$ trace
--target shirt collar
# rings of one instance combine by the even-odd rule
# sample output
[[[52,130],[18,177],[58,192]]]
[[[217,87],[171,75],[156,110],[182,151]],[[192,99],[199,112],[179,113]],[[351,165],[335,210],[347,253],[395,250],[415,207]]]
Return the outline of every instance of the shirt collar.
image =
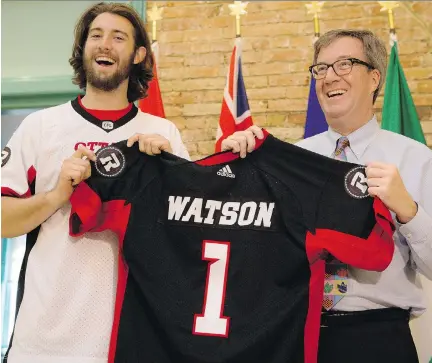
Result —
[[[347,137],[350,142],[350,148],[357,158],[359,161],[364,153],[366,149],[372,141],[373,137],[379,129],[379,126],[375,114],[370,121],[364,125],[347,136]],[[336,147],[337,141],[342,136],[330,127],[329,127],[328,131],[328,135],[332,144],[335,148],[331,151],[333,152]]]

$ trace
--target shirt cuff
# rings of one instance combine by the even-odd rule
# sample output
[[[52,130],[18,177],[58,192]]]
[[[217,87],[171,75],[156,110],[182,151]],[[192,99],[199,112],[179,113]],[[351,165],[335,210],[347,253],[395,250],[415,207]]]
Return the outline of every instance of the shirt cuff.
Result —
[[[397,222],[397,224],[399,227],[399,231],[411,245],[417,243],[427,240],[428,235],[432,235],[432,219],[420,205],[418,205],[418,209],[416,215],[408,223],[404,224]]]

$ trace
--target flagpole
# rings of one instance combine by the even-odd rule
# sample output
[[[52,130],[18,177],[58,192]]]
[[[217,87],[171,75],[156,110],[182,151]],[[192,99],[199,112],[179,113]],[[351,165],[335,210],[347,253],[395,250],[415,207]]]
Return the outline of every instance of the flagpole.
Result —
[[[392,11],[396,8],[400,6],[398,1],[378,1],[378,2],[382,7],[380,11],[382,12],[387,10],[388,14],[388,19],[390,31],[390,44],[392,47],[397,40],[395,24],[394,19],[394,11]]]
[[[309,90],[308,102],[307,107],[303,138],[307,138],[323,132],[327,131],[328,127],[325,117],[318,100],[315,88],[315,80],[311,75]],[[320,36],[320,30],[319,15],[321,12],[325,1],[314,1],[305,5],[308,14],[313,14],[314,32],[313,45],[317,41]]]
[[[238,1],[234,1],[233,3],[228,5],[229,9],[231,10],[230,15],[234,16],[235,17],[236,27],[236,31],[235,48],[237,49],[237,53],[240,54],[242,53],[242,49],[241,26],[241,16],[247,14],[246,7],[247,9],[248,2]],[[234,105],[233,105],[235,112],[237,112],[236,108],[236,104]],[[234,60],[234,64],[238,61]],[[235,87],[236,85],[236,80],[235,82]]]
[[[241,37],[241,24],[240,19],[241,21],[241,15],[247,14],[246,8],[248,4],[248,2],[236,1],[233,2],[235,3],[227,5],[231,11],[230,15],[231,15],[235,16],[236,22],[236,37],[239,38]]]
[[[323,4],[324,6],[325,1],[314,1],[313,2],[304,5],[306,6],[308,15],[309,14],[313,14],[314,26],[314,44],[317,39],[318,39],[320,35],[319,14],[322,10]]]
[[[426,145],[426,141],[411,93],[398,56],[398,52],[396,30],[394,19],[394,9],[400,6],[398,1],[377,1],[382,7],[381,11],[387,11],[390,31],[390,42],[391,50],[385,85],[381,127],[386,130],[392,131],[411,138]]]
[[[159,58],[159,52],[157,40],[157,21],[162,19],[163,8],[158,8],[155,2],[154,1],[152,9],[147,11],[147,15],[149,19],[149,20],[152,24],[152,49],[156,66],[156,70],[159,70],[157,69]]]
[[[156,42],[157,40],[157,31],[156,24],[157,26],[157,21],[162,19],[162,13],[164,9],[162,8],[158,8],[155,2],[154,2],[151,10],[147,11],[147,16],[148,14],[149,19],[152,23],[152,43]]]
[[[165,113],[158,80],[159,48],[157,38],[157,21],[162,19],[163,8],[158,8],[154,2],[152,9],[147,11],[147,16],[152,26],[151,40],[152,40],[151,48],[153,60],[153,79],[149,82],[148,95],[147,97],[139,100],[138,105],[141,111],[160,117],[165,118]]]
[[[241,56],[242,51],[241,24],[241,16],[247,13],[246,8],[249,3],[240,1],[235,1],[227,6],[231,9],[230,15],[234,16],[236,23],[236,35],[234,47],[231,56],[223,95],[221,111],[218,126],[216,132],[215,152],[220,152],[222,141],[236,131],[244,130],[253,125],[253,122],[248,102],[243,78]]]

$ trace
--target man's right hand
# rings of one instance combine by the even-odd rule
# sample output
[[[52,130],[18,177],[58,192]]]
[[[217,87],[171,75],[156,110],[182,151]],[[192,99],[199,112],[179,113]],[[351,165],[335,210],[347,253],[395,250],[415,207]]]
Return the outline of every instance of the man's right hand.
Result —
[[[78,150],[69,158],[63,162],[56,186],[51,192],[52,195],[60,206],[67,202],[72,194],[75,186],[76,186],[83,180],[87,179],[91,174],[90,160],[95,161],[96,157],[94,152],[82,146],[79,146]]]

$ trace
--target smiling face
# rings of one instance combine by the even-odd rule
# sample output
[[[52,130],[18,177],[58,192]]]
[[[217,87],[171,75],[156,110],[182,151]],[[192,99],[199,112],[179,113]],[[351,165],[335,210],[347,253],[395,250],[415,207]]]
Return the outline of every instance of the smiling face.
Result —
[[[135,48],[134,29],[132,24],[125,18],[121,16],[109,13],[102,13],[96,17],[90,25],[87,39],[85,43],[83,66],[86,73],[87,83],[96,88],[105,91],[111,91],[119,87],[121,83],[128,79],[132,65],[138,63],[139,59],[135,56]]]
[[[316,91],[320,105],[326,117],[328,124],[335,130],[342,134],[347,134],[359,128],[372,118],[373,112],[373,93],[377,88],[379,83],[380,75],[377,70],[369,70],[366,66],[358,64],[354,64],[350,73],[339,77],[330,66],[328,70],[325,78],[316,81]],[[316,63],[324,63],[331,64],[339,59],[350,58],[356,58],[365,62],[368,62],[364,53],[364,47],[361,40],[351,37],[342,37],[335,40],[319,52]]]

